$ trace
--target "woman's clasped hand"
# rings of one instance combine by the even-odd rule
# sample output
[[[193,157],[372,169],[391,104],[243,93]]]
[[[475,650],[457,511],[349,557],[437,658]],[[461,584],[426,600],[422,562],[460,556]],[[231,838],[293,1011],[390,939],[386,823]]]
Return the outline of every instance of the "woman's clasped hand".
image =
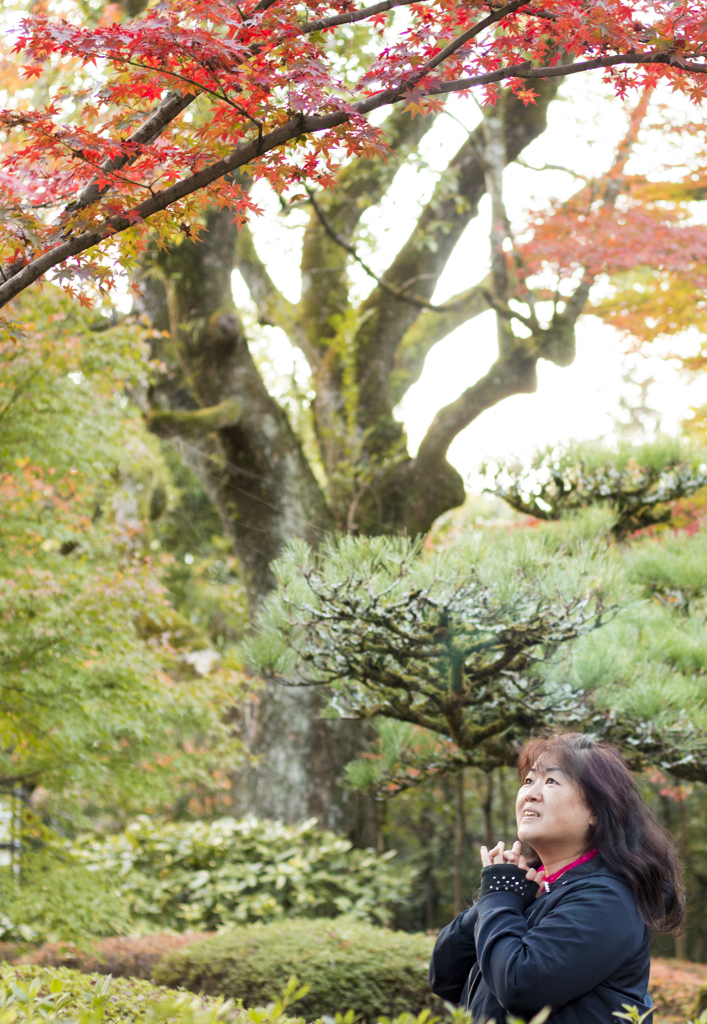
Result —
[[[517,840],[513,844],[510,850],[506,850],[504,841],[500,841],[489,851],[486,846],[481,846],[480,855],[482,867],[487,867],[496,864],[512,864],[526,871],[526,880],[535,882],[539,886],[538,897],[542,894],[541,884],[544,877],[542,869],[538,870],[533,867],[528,867],[527,861],[521,850],[521,842]]]

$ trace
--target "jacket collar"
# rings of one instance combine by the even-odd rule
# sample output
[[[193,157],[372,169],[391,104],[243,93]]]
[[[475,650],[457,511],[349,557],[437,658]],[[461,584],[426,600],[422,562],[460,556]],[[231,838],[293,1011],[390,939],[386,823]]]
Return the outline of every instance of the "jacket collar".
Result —
[[[549,890],[572,881],[574,881],[585,876],[593,874],[602,869],[607,870],[606,865],[600,853],[599,855],[582,864],[567,870],[554,882],[549,883]]]

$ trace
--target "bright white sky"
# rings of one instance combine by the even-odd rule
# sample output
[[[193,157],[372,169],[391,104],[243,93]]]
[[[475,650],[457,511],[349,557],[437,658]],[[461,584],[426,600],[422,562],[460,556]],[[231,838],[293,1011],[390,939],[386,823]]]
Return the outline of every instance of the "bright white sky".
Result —
[[[559,368],[542,360],[539,365],[539,385],[536,394],[513,397],[485,413],[455,440],[449,457],[474,489],[476,468],[484,459],[502,455],[526,456],[535,448],[558,440],[593,438],[611,433],[622,393],[634,398],[637,390],[621,380],[628,366],[634,367],[637,379],[656,378],[649,391],[648,403],[662,413],[662,429],[675,432],[691,406],[707,402],[707,374],[692,382],[671,363],[656,357],[625,356],[618,334],[592,316],[584,317],[577,328],[577,357],[572,367]],[[599,76],[582,75],[569,79],[563,88],[564,100],[551,105],[548,131],[525,151],[523,158],[529,165],[557,164],[597,175],[610,165],[615,145],[625,132],[626,121],[622,105],[608,94]],[[474,127],[480,116],[474,100],[453,99],[448,107],[455,119],[443,115],[423,141],[420,154],[427,168],[402,167],[389,200],[367,216],[372,245],[361,242],[360,252],[381,273],[411,231],[421,204],[429,197],[436,177],[465,138],[464,126]],[[421,380],[408,392],[397,413],[408,430],[411,451],[415,451],[437,409],[451,401],[485,372],[495,357],[495,319],[489,311],[453,333],[429,354]],[[291,300],[298,299],[300,289],[298,261],[305,213],[293,212],[283,227],[276,202],[262,182],[255,192],[266,213],[254,223],[258,249],[276,283]],[[489,204],[485,201],[480,214],[461,239],[433,299],[439,303],[483,277],[488,265]],[[513,165],[505,174],[506,203],[513,223],[522,224],[526,207],[544,205],[550,197],[571,195],[579,183],[563,171],[535,171]],[[260,339],[277,371],[306,380],[303,358],[293,351],[282,332],[270,331]],[[667,147],[644,144],[627,170],[643,171],[668,157]],[[355,265],[350,274],[361,297],[369,291],[373,282]],[[247,302],[247,292],[238,275],[234,275],[234,291],[238,302]],[[670,349],[694,350],[696,338],[670,342]]]

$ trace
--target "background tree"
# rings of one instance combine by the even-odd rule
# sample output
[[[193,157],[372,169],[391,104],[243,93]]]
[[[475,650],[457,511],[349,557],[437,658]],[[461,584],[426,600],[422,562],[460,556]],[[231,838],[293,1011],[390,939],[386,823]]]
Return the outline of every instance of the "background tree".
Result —
[[[171,803],[183,787],[215,788],[214,772],[223,758],[238,760],[242,754],[225,716],[245,689],[241,676],[225,661],[209,676],[201,676],[189,662],[210,643],[207,636],[171,605],[163,580],[165,565],[150,550],[150,527],[159,517],[168,478],[155,444],[124,391],[145,386],[145,352],[140,330],[123,327],[102,332],[99,346],[88,315],[51,287],[21,304],[23,330],[3,331],[0,366],[0,570],[2,701],[0,709],[0,791],[41,802],[46,813],[75,816],[98,808],[114,816]]]
[[[703,447],[687,444],[679,438],[659,437],[654,441],[637,447],[625,444],[612,451],[600,443],[587,443],[564,448],[552,447],[537,453],[529,466],[503,461],[487,473],[492,479],[489,491],[501,498],[516,511],[544,520],[557,520],[571,512],[602,505],[611,509],[614,518],[612,530],[617,539],[623,539],[641,529],[671,522],[676,501],[693,495],[707,484],[706,452]]]
[[[616,203],[648,191],[647,179],[625,174],[627,162],[649,110],[649,92],[629,112],[627,132],[607,173],[597,181],[581,183],[579,197],[533,221],[539,244],[515,242],[503,202],[503,168],[544,131],[547,107],[557,92],[552,81],[539,88],[536,104],[526,106],[508,91],[467,138],[449,164],[397,255],[366,298],[357,300],[348,269],[360,257],[356,247],[363,213],[381,204],[394,188],[398,164],[410,159],[434,119],[395,114],[383,125],[395,157],[386,164],[360,159],[338,171],[333,191],[309,192],[300,268],[302,291],[298,304],[287,300],[276,287],[257,249],[257,225],[235,232],[225,212],[212,212],[199,242],[184,239],[165,254],[157,254],[144,284],[146,310],[168,339],[154,350],[170,371],[151,391],[151,426],[163,436],[182,436],[181,449],[218,507],[225,530],[234,540],[255,606],[273,583],[267,566],[291,536],[299,536],[315,547],[331,528],[362,534],[425,533],[439,514],[463,500],[463,481],[446,457],[451,441],[484,411],[511,395],[535,390],[537,361],[544,358],[565,366],[575,358],[574,326],[588,303],[591,285],[600,270],[622,272],[634,249],[616,250],[612,261],[607,240],[599,262],[576,269],[587,247],[565,239],[567,224],[576,225],[588,193],[603,212],[605,233],[617,228]],[[319,696],[270,691],[261,701],[252,741],[264,757],[245,804],[263,813],[296,816],[316,812],[334,827],[342,821],[341,795],[331,784],[362,739],[350,726],[329,743],[330,726],[314,725],[320,709]],[[414,457],[394,409],[420,375],[428,352],[451,332],[492,307],[497,311],[498,355],[491,369],[436,415]],[[281,329],[306,358],[310,375],[308,398],[299,402],[298,425],[266,389],[232,300],[230,268],[238,269],[246,282],[260,323]],[[492,195],[492,273],[436,308],[429,300],[487,190]],[[685,273],[697,274],[703,229],[686,229],[676,216],[648,253],[656,272],[676,265],[679,244],[691,245],[694,255],[678,257]],[[664,208],[651,194],[640,215],[657,220]],[[558,221],[565,262],[549,246]],[[272,793],[287,794],[274,805]]]

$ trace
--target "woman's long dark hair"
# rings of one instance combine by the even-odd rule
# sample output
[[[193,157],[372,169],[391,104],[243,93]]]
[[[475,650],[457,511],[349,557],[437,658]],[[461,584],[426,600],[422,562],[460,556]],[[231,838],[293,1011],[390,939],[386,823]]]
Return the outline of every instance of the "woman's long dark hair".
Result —
[[[588,848],[597,848],[608,868],[624,879],[632,891],[641,917],[651,929],[670,934],[678,933],[684,916],[684,905],[678,857],[672,839],[659,825],[643,800],[627,765],[616,748],[578,733],[563,733],[529,741],[521,750],[517,766],[522,780],[531,769],[551,765],[557,767],[577,783],[597,822],[591,828]]]

